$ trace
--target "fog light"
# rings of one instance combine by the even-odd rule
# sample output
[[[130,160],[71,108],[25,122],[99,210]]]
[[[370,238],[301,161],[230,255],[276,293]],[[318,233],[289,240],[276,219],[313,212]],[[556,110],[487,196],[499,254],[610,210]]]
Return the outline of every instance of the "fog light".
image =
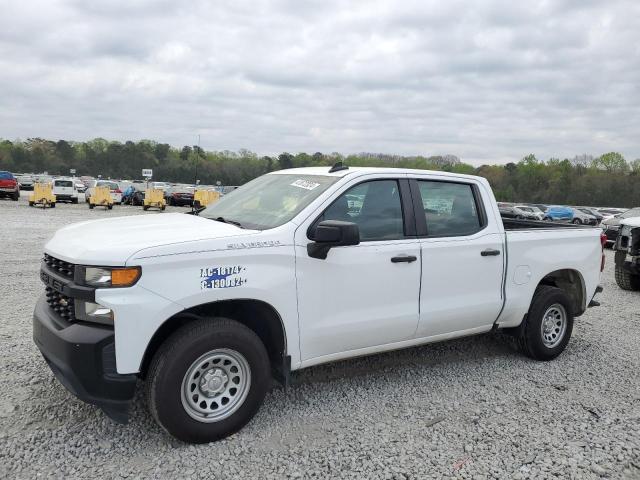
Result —
[[[114,314],[112,310],[96,303],[90,302],[82,302],[76,301],[75,306],[75,315],[77,320],[99,323],[109,325],[113,325]]]

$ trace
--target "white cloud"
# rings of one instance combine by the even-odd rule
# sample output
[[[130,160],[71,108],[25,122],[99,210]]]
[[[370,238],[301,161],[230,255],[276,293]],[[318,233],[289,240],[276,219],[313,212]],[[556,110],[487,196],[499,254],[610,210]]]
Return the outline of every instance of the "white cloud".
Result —
[[[199,133],[205,149],[251,149],[260,153],[332,151],[351,152],[368,151],[405,154],[454,154],[472,163],[513,161],[532,151],[542,158],[618,150],[630,159],[640,157],[640,35],[637,30],[640,4],[633,1],[446,2],[436,1],[324,1],[186,2],[140,0],[96,1],[11,1],[0,6],[0,138],[44,137],[83,140],[99,136],[119,140],[149,138],[179,146],[192,143]]]

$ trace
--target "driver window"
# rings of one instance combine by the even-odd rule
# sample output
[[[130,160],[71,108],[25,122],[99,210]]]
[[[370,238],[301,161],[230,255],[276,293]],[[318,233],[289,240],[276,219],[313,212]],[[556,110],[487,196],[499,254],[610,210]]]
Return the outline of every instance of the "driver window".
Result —
[[[394,180],[375,180],[362,183],[353,187],[343,194],[329,206],[319,220],[336,220],[352,222],[357,224],[359,228],[361,241],[387,240],[404,238],[403,219],[398,182]]]

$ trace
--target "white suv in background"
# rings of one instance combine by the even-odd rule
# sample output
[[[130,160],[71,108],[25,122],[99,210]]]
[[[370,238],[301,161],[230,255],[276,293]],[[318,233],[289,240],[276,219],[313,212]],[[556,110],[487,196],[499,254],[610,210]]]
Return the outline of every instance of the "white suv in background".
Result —
[[[78,203],[78,192],[75,185],[75,181],[73,179],[64,177],[54,179],[53,184],[53,193],[56,197],[56,202],[70,202],[76,204]]]

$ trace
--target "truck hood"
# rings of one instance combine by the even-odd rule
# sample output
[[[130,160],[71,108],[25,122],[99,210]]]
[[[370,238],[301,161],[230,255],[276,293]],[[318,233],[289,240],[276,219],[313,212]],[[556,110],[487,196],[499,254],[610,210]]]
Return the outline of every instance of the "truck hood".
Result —
[[[59,229],[45,246],[45,251],[55,257],[71,263],[90,265],[124,265],[127,259],[140,250],[152,247],[211,239],[219,239],[261,233],[256,230],[242,229],[236,226],[196,216],[178,213],[150,215],[139,215],[81,222]]]

